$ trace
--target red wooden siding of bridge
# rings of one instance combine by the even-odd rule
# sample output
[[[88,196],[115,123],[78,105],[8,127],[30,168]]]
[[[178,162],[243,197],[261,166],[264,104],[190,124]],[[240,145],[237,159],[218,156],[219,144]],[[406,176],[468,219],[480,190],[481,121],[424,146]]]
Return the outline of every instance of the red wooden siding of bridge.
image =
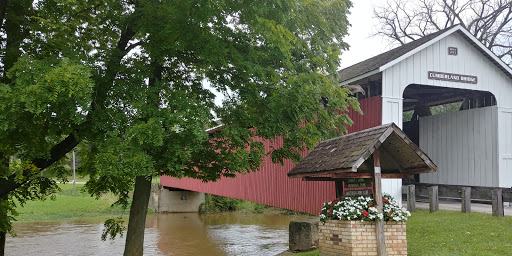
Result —
[[[285,161],[285,165],[275,164],[271,162],[270,156],[264,159],[263,167],[258,171],[244,175],[240,175],[236,178],[223,178],[215,182],[204,183],[198,180],[187,178],[179,179],[163,176],[161,179],[161,186],[177,188],[234,198],[260,203],[266,205],[314,214],[318,214],[324,202],[333,200],[335,196],[334,182],[329,182],[303,181],[298,178],[287,178],[288,171],[294,167],[292,161]],[[358,131],[376,126],[381,125],[382,107],[382,100],[380,96],[360,100],[360,106],[365,115],[361,115],[351,109],[348,114],[354,122],[354,125],[348,128],[349,133]],[[264,144],[267,151],[273,146],[276,147],[283,140],[277,140],[273,143],[264,140]]]

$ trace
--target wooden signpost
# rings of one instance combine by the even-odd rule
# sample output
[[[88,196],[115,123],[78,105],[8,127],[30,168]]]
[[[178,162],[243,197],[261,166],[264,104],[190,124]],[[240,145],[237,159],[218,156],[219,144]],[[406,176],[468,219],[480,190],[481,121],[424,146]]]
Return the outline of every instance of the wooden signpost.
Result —
[[[375,149],[373,153],[373,168],[371,176],[371,179],[365,178],[353,178],[337,180],[336,183],[336,187],[337,195],[341,195],[354,197],[361,196],[371,196],[374,198],[375,206],[379,213],[383,213],[382,188],[381,182],[382,176],[380,158],[380,153],[378,149]],[[378,220],[376,223],[377,255],[382,256],[387,255],[385,241],[383,220]]]
[[[373,153],[374,171],[373,169],[374,181],[373,179],[374,187],[374,192],[375,190],[374,197],[375,206],[379,213],[383,213],[382,189],[381,182],[381,173],[380,154],[377,148]],[[383,231],[384,227],[383,224],[383,220],[376,220],[376,228],[377,250],[377,256],[383,256],[387,255],[386,252],[385,239]]]
[[[335,181],[337,197],[344,195],[349,196],[368,196],[373,195],[375,206],[380,214],[383,214],[382,187],[381,178],[407,178],[418,173],[434,172],[438,169],[433,162],[411,141],[403,131],[394,124],[387,124],[321,142],[302,162],[297,165],[288,173],[288,177],[298,177],[305,181]],[[384,221],[380,220],[375,223],[377,255],[382,256],[387,255],[386,243],[384,233]],[[390,248],[397,244],[390,243]],[[337,255],[336,253],[327,255]]]

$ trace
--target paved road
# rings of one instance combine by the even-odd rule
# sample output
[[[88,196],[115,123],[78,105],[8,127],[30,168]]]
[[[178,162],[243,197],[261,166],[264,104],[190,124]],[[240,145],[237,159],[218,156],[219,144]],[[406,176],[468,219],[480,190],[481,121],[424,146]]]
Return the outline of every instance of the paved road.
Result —
[[[439,206],[440,210],[448,210],[461,211],[461,203],[459,202],[454,202],[440,201]],[[474,212],[492,213],[492,207],[490,204],[486,204],[472,203],[471,206],[471,211]],[[429,204],[425,202],[416,202],[416,207],[419,208],[423,209],[427,209],[429,208]],[[504,210],[504,214],[508,216],[512,216],[512,207],[505,205]],[[407,205],[407,201],[403,201],[403,206]]]

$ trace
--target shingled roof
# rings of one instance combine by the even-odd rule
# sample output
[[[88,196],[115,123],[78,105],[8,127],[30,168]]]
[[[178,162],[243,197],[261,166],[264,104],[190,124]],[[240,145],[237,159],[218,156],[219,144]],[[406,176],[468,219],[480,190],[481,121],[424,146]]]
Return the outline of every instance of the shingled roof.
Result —
[[[418,148],[406,135],[399,127],[392,123],[375,127],[328,140],[323,141],[301,162],[292,169],[288,174],[289,177],[308,177],[336,173],[365,172],[369,173],[373,166],[373,161],[370,157],[375,150],[379,150],[381,157],[381,165],[382,173],[392,173],[412,175],[416,173],[433,172],[437,170],[436,166],[429,157]]]
[[[452,28],[450,27],[431,34],[388,51],[353,65],[338,71],[339,77],[340,75],[342,81],[346,81],[350,79],[354,78],[358,76],[378,69],[382,66],[417,48],[418,47],[443,33]]]
[[[465,29],[460,25],[455,25],[428,35],[378,55],[338,71],[342,83],[361,76],[363,77],[383,71],[383,69],[386,65],[415,50],[420,49],[424,46],[429,45],[452,33],[456,32],[465,38],[469,42],[487,58],[510,77],[512,78],[512,69],[487,48]]]

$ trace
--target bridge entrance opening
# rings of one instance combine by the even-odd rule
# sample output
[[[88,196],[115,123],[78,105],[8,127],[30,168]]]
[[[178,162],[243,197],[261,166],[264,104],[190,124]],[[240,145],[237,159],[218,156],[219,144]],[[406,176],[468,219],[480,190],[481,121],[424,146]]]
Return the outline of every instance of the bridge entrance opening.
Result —
[[[403,92],[403,129],[410,139],[429,155],[438,166],[438,172],[431,174],[417,174],[412,181],[426,183],[451,184],[459,184],[479,186],[498,186],[498,176],[493,174],[497,168],[493,167],[497,162],[497,106],[496,97],[491,92],[455,88],[410,84]]]

